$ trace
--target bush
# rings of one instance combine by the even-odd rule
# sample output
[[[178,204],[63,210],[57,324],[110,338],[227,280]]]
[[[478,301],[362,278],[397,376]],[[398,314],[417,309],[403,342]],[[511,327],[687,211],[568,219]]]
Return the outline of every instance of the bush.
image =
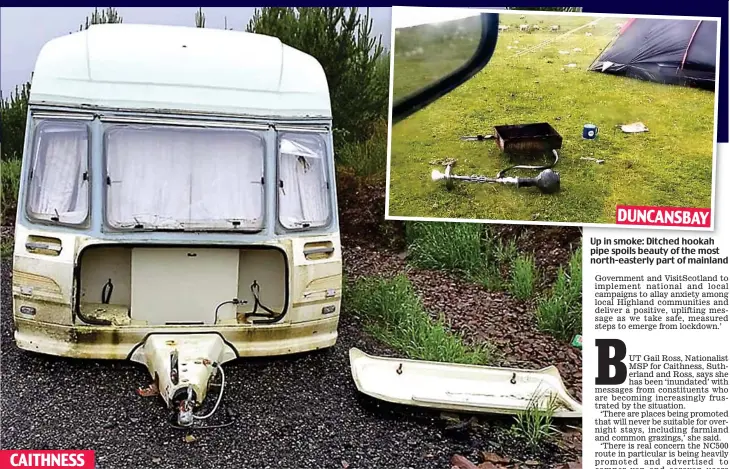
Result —
[[[28,105],[30,90],[30,83],[26,83],[20,87],[16,87],[9,98],[3,98],[0,102],[0,117],[2,148],[1,152],[2,156],[2,161],[12,160],[21,158],[23,152]]]
[[[256,10],[246,29],[246,31],[278,37],[284,43],[315,57],[323,67],[327,78],[331,97],[336,151],[340,150],[345,142],[360,142],[368,140],[375,133],[378,122],[387,117],[389,91],[389,71],[387,54],[379,38],[372,37],[372,21],[368,12],[362,16],[356,7],[312,7],[302,8],[280,7],[265,7]]]
[[[582,254],[580,248],[573,253],[566,270],[561,267],[558,272],[556,281],[550,293],[539,301],[536,311],[536,316],[539,329],[548,332],[561,340],[570,341],[575,334],[581,332],[582,322]]]
[[[20,182],[21,160],[17,159],[3,160],[0,164],[0,173],[2,188],[0,195],[0,209],[2,213],[2,225],[8,225],[14,218],[17,205],[18,191]]]
[[[448,329],[443,320],[434,321],[424,309],[409,280],[405,276],[401,275],[391,279],[373,277],[361,279],[345,288],[345,303],[348,309],[363,316],[367,330],[378,339],[403,352],[410,358],[432,361],[473,364],[489,364],[492,357],[492,349],[488,345],[472,346],[465,344],[459,336]]]
[[[388,126],[388,122],[384,119],[375,124],[375,129],[373,134],[368,140],[360,141],[345,142],[341,145],[336,157],[338,167],[345,167],[350,168],[357,177],[368,178],[366,179],[385,177],[387,162]]]

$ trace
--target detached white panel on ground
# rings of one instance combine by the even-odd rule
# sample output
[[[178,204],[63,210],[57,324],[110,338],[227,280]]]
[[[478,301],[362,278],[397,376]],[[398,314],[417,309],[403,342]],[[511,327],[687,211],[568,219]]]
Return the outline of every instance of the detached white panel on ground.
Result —
[[[131,313],[134,320],[146,321],[151,325],[161,325],[173,323],[195,323],[214,324],[216,320],[216,307],[223,302],[236,298],[238,293],[239,250],[233,249],[197,248],[157,248],[133,248],[132,253],[132,262]],[[218,315],[219,319],[227,319],[234,316],[234,305],[227,304],[220,307]]]
[[[539,370],[527,370],[388,358],[370,356],[357,349],[350,349],[350,358],[353,377],[358,388],[363,393],[388,402],[447,410],[478,413],[516,414],[533,403],[540,408],[546,408],[551,400],[557,405],[556,417],[581,418],[582,406],[567,393],[557,368],[549,367]]]

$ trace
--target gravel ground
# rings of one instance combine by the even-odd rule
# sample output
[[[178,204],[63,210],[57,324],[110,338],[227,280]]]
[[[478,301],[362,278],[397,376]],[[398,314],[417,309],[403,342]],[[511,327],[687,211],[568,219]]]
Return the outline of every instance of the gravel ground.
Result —
[[[337,346],[329,350],[285,358],[236,361],[225,366],[227,383],[223,401],[225,409],[237,416],[235,425],[215,430],[184,432],[167,426],[168,412],[157,398],[139,398],[134,389],[150,383],[145,367],[124,361],[71,360],[21,352],[12,342],[11,295],[11,265],[6,259],[2,263],[2,313],[0,379],[0,426],[3,448],[27,449],[95,449],[99,468],[171,468],[236,467],[259,468],[435,468],[448,469],[451,456],[458,453],[479,462],[481,451],[493,451],[516,460],[529,461],[532,468],[575,459],[576,450],[551,445],[531,453],[507,431],[510,419],[484,419],[462,430],[450,429],[451,424],[436,414],[413,408],[392,406],[360,396],[352,383],[347,356],[348,348],[355,346],[368,352],[391,355],[389,351],[365,336],[355,314],[343,314]]]

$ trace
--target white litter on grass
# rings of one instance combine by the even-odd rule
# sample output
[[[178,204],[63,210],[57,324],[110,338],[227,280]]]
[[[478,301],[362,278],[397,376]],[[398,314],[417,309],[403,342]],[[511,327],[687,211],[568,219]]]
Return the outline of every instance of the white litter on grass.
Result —
[[[515,44],[519,44],[520,41],[519,40],[515,40],[514,42]]]
[[[635,133],[648,132],[649,130],[647,126],[641,122],[636,122],[631,124],[621,125],[621,130],[625,133]]]
[[[559,50],[559,54],[564,55],[570,54],[570,52],[565,50]]]
[[[513,46],[507,46],[507,49],[511,50],[512,48],[513,50]]]
[[[598,164],[604,164],[605,162],[606,161],[602,159],[598,159],[591,157],[581,157],[580,160],[594,161],[595,162]]]
[[[592,36],[593,34],[589,32],[586,32],[585,36],[586,35],[588,37]]]
[[[577,67],[577,64],[573,63],[568,63],[570,64],[564,65],[569,68],[573,68]]]
[[[582,52],[582,49],[580,48],[574,48],[573,51],[576,52]]]

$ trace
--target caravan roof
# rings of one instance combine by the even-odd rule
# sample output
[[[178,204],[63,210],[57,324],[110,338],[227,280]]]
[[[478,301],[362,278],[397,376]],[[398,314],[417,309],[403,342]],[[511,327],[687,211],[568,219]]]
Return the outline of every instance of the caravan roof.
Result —
[[[87,30],[50,40],[42,49],[37,60],[32,81],[30,103],[153,111],[162,110],[242,116],[300,118],[310,117],[331,118],[329,93],[325,74],[320,64],[311,56],[281,43],[278,38],[236,31],[155,25],[104,24],[92,26]]]

